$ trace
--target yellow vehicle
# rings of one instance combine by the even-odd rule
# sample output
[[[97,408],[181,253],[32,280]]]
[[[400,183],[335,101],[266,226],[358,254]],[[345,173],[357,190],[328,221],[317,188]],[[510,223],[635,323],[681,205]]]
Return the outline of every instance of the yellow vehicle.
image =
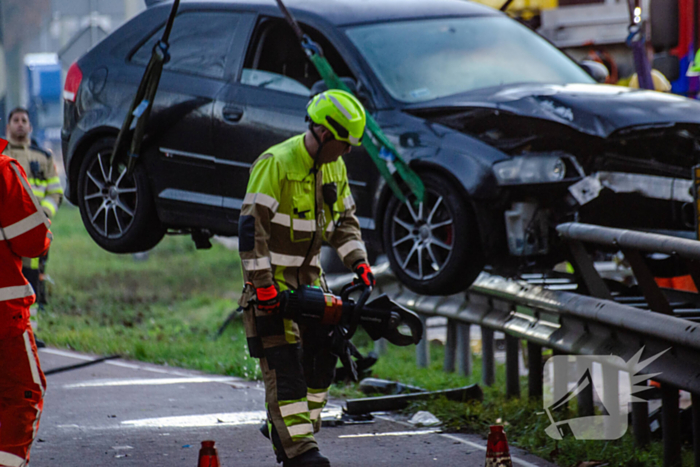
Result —
[[[530,21],[535,17],[539,15],[541,10],[556,8],[558,7],[558,0],[513,0],[506,10],[510,15],[524,20],[525,21]],[[472,0],[499,10],[502,7],[506,0]]]

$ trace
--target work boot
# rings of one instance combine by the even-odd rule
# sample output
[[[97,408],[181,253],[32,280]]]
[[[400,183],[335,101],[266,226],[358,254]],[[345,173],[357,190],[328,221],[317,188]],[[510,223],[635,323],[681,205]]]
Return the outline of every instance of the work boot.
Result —
[[[300,455],[290,459],[284,460],[283,467],[330,467],[329,459],[322,455],[316,447]]]

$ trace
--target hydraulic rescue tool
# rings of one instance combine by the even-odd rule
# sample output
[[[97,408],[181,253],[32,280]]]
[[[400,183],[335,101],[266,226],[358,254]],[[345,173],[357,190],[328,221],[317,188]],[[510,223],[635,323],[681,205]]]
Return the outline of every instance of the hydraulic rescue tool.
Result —
[[[417,314],[397,304],[384,294],[367,304],[372,289],[361,283],[352,282],[343,287],[340,296],[325,292],[317,287],[305,285],[296,290],[287,290],[280,293],[280,307],[282,316],[304,325],[326,325],[337,326],[342,338],[346,340],[351,339],[357,329],[358,325],[362,326],[373,340],[384,338],[394,345],[405,346],[419,343],[423,335],[423,324]],[[228,316],[218,331],[217,337],[221,336],[227,326],[244,307],[240,307]],[[356,303],[349,295],[361,289],[362,293]],[[402,326],[408,328],[410,334],[401,333]],[[255,303],[254,298],[249,304]]]
[[[406,346],[419,343],[423,335],[423,325],[417,314],[395,303],[384,294],[368,303],[366,303],[373,289],[362,284],[350,283],[342,289],[340,296],[328,293],[317,287],[303,285],[295,290],[288,290],[281,293],[281,315],[304,325],[337,325],[342,337],[348,341],[357,330],[358,325],[362,326],[373,340],[384,338],[391,343],[398,346]],[[361,290],[362,292],[357,302],[350,298],[350,294]],[[410,334],[403,334],[399,331],[404,326],[410,330]]]

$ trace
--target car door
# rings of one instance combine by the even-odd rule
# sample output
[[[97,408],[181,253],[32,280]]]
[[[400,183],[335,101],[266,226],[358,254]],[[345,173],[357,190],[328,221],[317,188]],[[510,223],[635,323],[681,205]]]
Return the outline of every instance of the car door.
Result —
[[[320,78],[313,66],[305,57],[290,27],[282,20],[262,17],[258,21],[237,80],[227,83],[217,98],[213,118],[216,159],[223,182],[222,189],[224,210],[228,223],[237,224],[240,209],[246,190],[251,164],[268,148],[306,130],[306,106],[311,95],[311,88]],[[365,161],[352,161],[348,166],[353,191],[368,189],[368,180],[377,174],[369,161],[369,157],[364,151],[355,149],[345,160],[361,157]],[[327,56],[340,76],[351,76],[351,72],[334,49],[330,42],[318,32],[306,27],[312,35],[312,39],[320,41]],[[366,210],[369,216],[369,202]]]
[[[212,140],[212,113],[216,97],[226,82],[227,58],[241,20],[241,15],[234,12],[210,10],[198,11],[185,10],[176,17],[170,38],[169,60],[164,67],[149,124],[148,135],[151,154],[146,159],[157,203],[164,221],[172,225],[215,227],[212,223],[221,222],[222,197],[216,185],[211,183],[216,174]],[[162,26],[144,42],[130,58],[133,65],[147,65],[153,48],[164,32]]]

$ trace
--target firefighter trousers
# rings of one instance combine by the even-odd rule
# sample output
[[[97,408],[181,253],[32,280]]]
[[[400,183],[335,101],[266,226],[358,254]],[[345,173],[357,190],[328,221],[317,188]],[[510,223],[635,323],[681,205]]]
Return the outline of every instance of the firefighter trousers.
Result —
[[[48,261],[48,253],[45,255],[37,258],[33,258],[29,261],[23,260],[23,264],[22,273],[34,290],[36,295],[36,303],[42,307],[47,304],[47,299],[45,277],[46,265]]]
[[[331,351],[330,326],[300,326],[292,320],[284,319],[279,315],[259,311],[255,306],[249,306],[243,313],[251,356],[259,359],[265,387],[269,432],[278,461],[298,456],[311,449],[318,448],[314,435],[321,427],[321,412],[327,402],[328,392],[334,377],[337,358]]]
[[[15,467],[24,467],[29,461],[31,445],[36,435],[43,406],[43,401],[46,385],[46,380],[40,366],[37,349],[32,330],[28,328],[22,335],[0,340],[0,400],[0,466]]]

